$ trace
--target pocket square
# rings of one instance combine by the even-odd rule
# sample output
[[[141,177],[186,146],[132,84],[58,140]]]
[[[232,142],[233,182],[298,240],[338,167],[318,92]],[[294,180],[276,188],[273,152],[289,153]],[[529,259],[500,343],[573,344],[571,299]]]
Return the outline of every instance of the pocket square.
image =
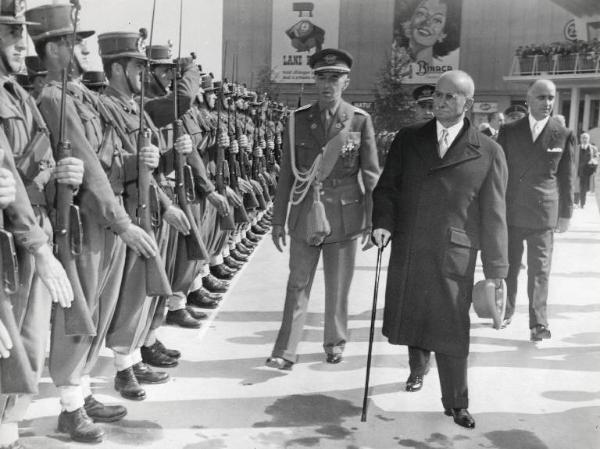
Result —
[[[549,148],[548,147],[547,152],[554,153],[558,153],[563,152],[563,149],[559,147],[554,147],[556,148]]]

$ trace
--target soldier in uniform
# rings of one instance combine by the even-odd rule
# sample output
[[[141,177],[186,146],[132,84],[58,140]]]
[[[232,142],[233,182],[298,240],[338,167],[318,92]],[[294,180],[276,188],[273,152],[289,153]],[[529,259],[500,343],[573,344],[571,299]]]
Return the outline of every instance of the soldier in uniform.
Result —
[[[95,92],[99,94],[102,93],[108,84],[106,77],[103,71],[84,71],[82,78],[82,83],[90,90]]]
[[[319,101],[299,108],[290,118],[285,136],[280,176],[274,201],[272,237],[275,245],[281,252],[286,242],[284,226],[287,220],[290,237],[290,275],[288,280],[282,324],[271,356],[267,361],[267,366],[290,370],[297,359],[296,348],[301,338],[310,292],[319,259],[322,251],[325,277],[325,318],[324,347],[327,363],[340,363],[347,338],[347,301],[352,278],[358,237],[362,236],[365,250],[369,245],[369,234],[371,225],[372,193],[379,175],[379,168],[371,118],[366,112],[347,103],[341,97],[349,82],[349,75],[353,59],[346,51],[335,49],[325,49],[311,56],[310,65],[314,72]],[[329,232],[313,202],[322,197],[322,209],[329,224]],[[322,234],[316,235],[310,229],[323,229]],[[359,172],[365,191],[359,184]],[[289,202],[292,206],[286,221]]]
[[[423,85],[413,90],[413,97],[415,101],[415,122],[419,122],[431,120],[434,116],[433,111],[433,94],[435,87],[431,85]]]
[[[45,190],[56,182],[76,187],[81,184],[83,176],[83,163],[75,158],[65,158],[55,165],[45,125],[32,97],[9,76],[21,69],[25,50],[24,27],[27,23],[24,16],[25,1],[0,0],[0,114],[4,136],[2,148],[13,153],[15,165],[14,175],[18,177],[17,200],[7,207],[8,224],[17,244],[17,256],[19,267],[19,289],[11,298],[15,320],[20,326],[20,330],[31,367],[37,380],[41,376],[47,344],[47,327],[50,321],[51,302],[58,302],[61,307],[68,307],[73,299],[73,292],[68,278],[62,266],[54,256],[50,245],[52,230],[48,216],[48,205],[52,203],[47,199]],[[17,423],[23,416],[30,400],[31,395],[0,395],[0,425],[1,445],[19,447]]]
[[[40,93],[46,82],[45,78],[48,72],[46,68],[40,58],[36,55],[32,55],[30,56],[26,56],[25,61],[28,76],[30,80],[31,84],[31,93],[33,97],[37,99]]]

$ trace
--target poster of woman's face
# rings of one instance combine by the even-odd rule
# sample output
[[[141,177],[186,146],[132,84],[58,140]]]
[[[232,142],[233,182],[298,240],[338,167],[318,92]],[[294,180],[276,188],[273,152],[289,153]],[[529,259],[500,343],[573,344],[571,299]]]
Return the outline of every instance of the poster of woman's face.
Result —
[[[462,0],[395,0],[394,36],[392,62],[396,70],[395,75],[406,83],[429,83],[433,82],[445,71],[458,68],[458,51],[460,39],[460,32],[462,5]]]

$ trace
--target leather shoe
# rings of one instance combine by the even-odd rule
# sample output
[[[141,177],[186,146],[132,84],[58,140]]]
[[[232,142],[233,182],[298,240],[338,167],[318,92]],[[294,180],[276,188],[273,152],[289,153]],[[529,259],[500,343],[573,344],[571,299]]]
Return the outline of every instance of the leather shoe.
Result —
[[[226,256],[228,257],[224,257],[223,261],[224,265],[231,269],[236,271],[240,270],[243,265],[243,263],[237,261],[230,256]]]
[[[252,242],[257,243],[260,241],[260,236],[259,236],[255,234],[249,229],[246,232],[246,238]]]
[[[504,319],[501,324],[501,327],[499,328],[503,329],[507,327],[511,324],[512,320],[512,317],[508,317],[510,318],[504,318]]]
[[[257,246],[257,243],[254,242],[250,240],[246,237],[245,237],[241,240],[241,244],[242,244],[246,247],[252,250]]]
[[[217,278],[223,280],[229,280],[233,278],[234,274],[234,273],[227,268],[224,264],[221,264],[217,265],[211,265],[210,268],[210,273]]]
[[[267,228],[269,228],[271,224],[271,220],[263,217],[258,223],[261,227],[269,229]]]
[[[141,349],[142,361],[147,364],[153,366],[163,368],[170,368],[174,367],[178,365],[177,359],[169,356],[165,353],[159,350],[155,342],[155,344],[151,346],[142,346]]]
[[[221,301],[223,298],[223,294],[221,293],[216,292],[212,292],[203,287],[201,287],[196,291],[203,297],[212,300],[217,301]],[[225,284],[226,288],[229,285]]]
[[[165,347],[163,343],[157,339],[156,339],[155,343],[151,346],[155,348],[160,352],[174,359],[179,359],[181,356],[181,352],[177,350],[173,349],[169,349]]]
[[[341,362],[343,357],[342,354],[338,353],[336,354],[328,353],[326,358],[326,362],[330,364],[337,364]]]
[[[252,249],[248,248],[241,243],[237,243],[236,245],[236,249],[242,254],[249,256],[252,252]]]
[[[545,326],[540,324],[538,324],[531,329],[531,333],[530,335],[531,341],[541,341],[544,339],[550,339],[551,337],[551,333],[549,329]]]
[[[121,396],[127,399],[134,400],[144,400],[146,396],[145,390],[140,385],[132,367],[126,369],[121,371],[117,371],[115,378],[114,386],[115,390],[120,392]]]
[[[87,415],[90,418],[95,422],[115,422],[121,419],[127,415],[127,409],[120,405],[108,406],[97,400],[92,395],[88,395],[84,401],[84,408]]]
[[[455,423],[463,427],[468,428],[475,428],[475,421],[469,412],[466,408],[453,408],[449,409],[445,409],[444,413],[448,416],[452,416]]]
[[[168,311],[166,317],[166,324],[176,325],[185,328],[197,329],[201,327],[201,323],[197,320],[193,318],[187,310],[185,308],[172,311]]]
[[[230,250],[230,256],[234,258],[236,261],[241,262],[247,262],[248,260],[248,256],[238,251],[237,248],[235,248]]]
[[[209,309],[214,309],[218,307],[219,301],[209,298],[204,295],[198,290],[190,292],[187,297],[187,303],[192,306],[200,308]]]
[[[270,357],[266,360],[265,365],[269,367],[274,368],[281,370],[291,371],[293,367],[294,363],[290,361],[284,359],[280,357]]]
[[[58,418],[58,425],[57,430],[61,433],[68,433],[73,441],[85,443],[98,443],[102,441],[104,434],[102,428],[94,423],[87,415],[83,406],[71,412],[62,411]]]
[[[186,309],[191,316],[193,318],[197,320],[203,320],[207,318],[208,314],[197,309],[189,305],[186,305]]]
[[[410,392],[416,392],[422,389],[424,381],[424,377],[422,376],[417,375],[413,376],[414,375],[410,374],[406,382],[405,389],[405,391]]]
[[[261,235],[261,236],[267,233],[268,231],[268,229],[264,228],[258,224],[254,224],[256,225],[252,225],[251,230],[254,234]]]
[[[218,279],[212,275],[208,274],[202,278],[202,283],[203,287],[211,292],[218,293],[222,293],[226,292],[229,285],[228,283]]]
[[[160,371],[153,371],[149,366],[142,362],[138,362],[132,366],[134,375],[140,384],[159,384],[166,383],[170,377],[168,373]]]

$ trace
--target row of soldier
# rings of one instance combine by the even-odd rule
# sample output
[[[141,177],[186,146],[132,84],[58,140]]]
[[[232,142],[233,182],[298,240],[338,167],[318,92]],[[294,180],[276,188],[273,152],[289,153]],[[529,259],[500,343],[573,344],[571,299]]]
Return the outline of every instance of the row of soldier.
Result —
[[[207,314],[200,309],[216,308],[229,281],[240,268],[270,225],[270,204],[276,183],[285,108],[231,83],[214,82],[211,76],[202,73],[193,58],[171,58],[169,46],[147,45],[144,33],[113,32],[97,36],[105,76],[86,75],[88,51],[84,41],[95,32],[77,29],[78,4],[52,4],[25,10],[24,1],[1,0],[0,31],[0,146],[4,150],[0,175],[0,203],[2,207],[3,283],[0,312],[0,447],[19,448],[17,422],[23,418],[44,366],[49,324],[50,332],[49,374],[60,395],[61,410],[57,429],[79,442],[101,442],[104,432],[97,423],[121,420],[127,413],[126,407],[106,405],[95,399],[89,382],[103,344],[113,352],[116,373],[113,386],[125,399],[142,400],[147,396],[142,384],[167,382],[169,374],[151,367],[176,367],[180,353],[163,345],[156,337],[156,329],[164,322],[197,329]],[[36,98],[15,82],[24,60],[26,32],[33,40],[38,59],[29,59],[30,77],[20,77]]]

